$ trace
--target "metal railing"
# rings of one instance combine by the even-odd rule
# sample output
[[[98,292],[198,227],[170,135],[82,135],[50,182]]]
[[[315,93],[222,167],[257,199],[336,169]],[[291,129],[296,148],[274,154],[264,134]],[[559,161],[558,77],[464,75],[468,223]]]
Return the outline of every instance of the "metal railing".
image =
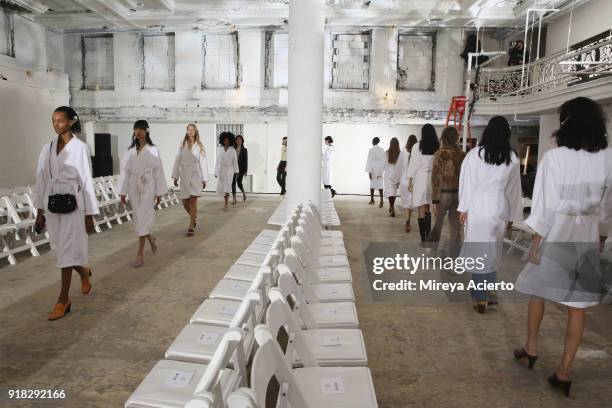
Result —
[[[537,60],[524,66],[520,65],[503,68],[482,68],[477,85],[478,100],[497,100],[504,98],[518,96],[533,96],[546,93],[606,77],[612,75],[612,35],[603,39],[569,52],[560,52]]]

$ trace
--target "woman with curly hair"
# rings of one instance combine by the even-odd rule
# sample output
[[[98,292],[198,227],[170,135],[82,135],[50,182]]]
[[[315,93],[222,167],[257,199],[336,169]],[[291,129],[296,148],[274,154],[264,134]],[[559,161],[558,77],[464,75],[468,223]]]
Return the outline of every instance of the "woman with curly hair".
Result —
[[[217,179],[217,194],[224,197],[224,211],[228,210],[229,195],[232,191],[232,183],[235,174],[239,173],[239,169],[237,156],[235,148],[233,147],[235,143],[235,135],[230,132],[223,132],[219,137],[219,143],[221,146],[217,154],[215,170],[215,176]]]

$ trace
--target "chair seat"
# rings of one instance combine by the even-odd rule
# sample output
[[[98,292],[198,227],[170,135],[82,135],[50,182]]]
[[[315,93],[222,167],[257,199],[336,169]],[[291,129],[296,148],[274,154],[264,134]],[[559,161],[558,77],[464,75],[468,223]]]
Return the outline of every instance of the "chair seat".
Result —
[[[209,298],[214,299],[223,299],[236,300],[241,301],[245,297],[248,290],[252,283],[247,281],[242,280],[238,280],[223,278],[217,284],[214,288],[209,295]]]
[[[346,247],[342,246],[324,246],[322,244],[318,250],[318,255],[322,256],[337,255],[347,255]]]
[[[328,255],[324,256],[320,256],[315,260],[318,262],[318,266],[322,268],[341,267],[349,266],[349,262],[346,255]]]
[[[361,330],[353,329],[314,329],[312,330],[302,330],[301,334],[307,344],[313,353],[320,366],[367,366],[367,354]],[[293,366],[301,366],[300,358],[296,353],[296,359]]]
[[[320,246],[344,246],[344,242],[343,238],[335,237],[329,237],[325,238],[321,238],[319,242]]]
[[[359,327],[357,314],[354,302],[334,302],[332,303],[318,303],[308,304],[302,307],[307,307],[314,320],[317,328],[333,328],[356,329]]]
[[[319,281],[323,283],[342,282],[352,282],[352,274],[350,268],[346,267],[340,268],[320,268],[316,271],[319,277]]]
[[[272,244],[254,242],[248,246],[245,252],[259,254],[267,255],[270,251],[272,247]]]
[[[246,281],[250,282],[254,281],[257,274],[260,268],[261,267],[249,265],[235,264],[230,267],[230,268],[226,274],[225,273],[225,278]]]
[[[251,242],[254,243],[267,244],[271,245],[275,242],[276,238],[276,236],[272,237],[273,236],[262,235],[264,236],[258,236]]]
[[[240,305],[241,301],[222,299],[206,299],[195,312],[190,319],[190,323],[214,325],[219,326],[229,327],[230,324]]]
[[[293,373],[299,388],[305,397],[309,408],[377,408],[377,403],[374,388],[369,368],[364,367],[309,367],[295,369]]]
[[[258,235],[258,237],[266,236],[276,238],[278,235],[280,231],[281,230],[263,229]]]
[[[160,360],[153,368],[126,402],[125,408],[182,408],[192,399],[196,387],[207,367],[207,365],[167,360]],[[223,369],[221,375],[220,381],[224,396],[228,396],[240,383],[239,373],[231,369]]]
[[[346,283],[342,282],[340,283],[333,283],[313,284],[310,286],[317,299],[318,302],[331,302],[346,301],[353,302],[355,299],[353,288],[351,283]]]
[[[344,236],[343,235],[342,231],[334,230],[321,230],[321,236],[325,238],[341,238]]]
[[[267,255],[263,254],[258,254],[245,252],[240,256],[236,262],[237,264],[241,264],[246,265],[261,267],[263,264],[266,259]]]
[[[223,337],[230,329],[226,327],[196,324],[188,324],[182,330],[168,349],[165,354],[165,359],[202,364],[208,364],[212,358]],[[249,331],[244,338],[245,355],[248,355],[254,344],[254,336]]]

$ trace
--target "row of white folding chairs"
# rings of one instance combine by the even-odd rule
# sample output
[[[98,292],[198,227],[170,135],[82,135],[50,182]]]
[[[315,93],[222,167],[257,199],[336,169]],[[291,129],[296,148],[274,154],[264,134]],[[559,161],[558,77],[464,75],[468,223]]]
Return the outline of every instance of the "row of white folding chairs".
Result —
[[[30,186],[11,189],[0,189],[0,259],[7,258],[10,265],[14,265],[18,262],[14,255],[24,251],[30,251],[32,256],[40,256],[37,247],[49,243],[49,237],[46,231],[39,234],[35,232],[35,223],[37,211],[33,203]]]
[[[330,189],[323,189],[321,192],[319,208],[320,212],[320,218],[321,222],[325,227],[338,226],[341,224],[332,198]]]
[[[264,259],[262,267],[258,258],[243,254],[213,291],[210,298],[205,301],[192,318],[190,325],[186,326],[166,353],[166,357],[193,363],[205,363],[214,357],[215,341],[221,337],[232,327],[241,327],[243,336],[240,352],[249,357],[253,342],[253,323],[261,322],[266,305],[266,288],[278,278],[279,291],[284,289],[286,296],[292,296],[296,305],[301,304],[305,306],[297,308],[300,322],[312,326],[323,315],[323,325],[334,327],[334,321],[343,315],[342,304],[329,304],[322,309],[305,305],[313,301],[306,300],[297,285],[295,280],[300,278],[292,273],[287,266],[282,265],[276,268],[275,264],[280,259],[279,252],[291,254],[291,250],[287,247],[287,239],[294,228],[299,234],[298,211],[296,211],[274,239],[272,231],[265,231],[257,237],[249,248],[260,252],[267,243],[271,249]],[[353,343],[353,354],[357,354],[358,358],[349,359],[349,365],[354,365],[356,361],[366,362],[362,336],[353,332],[345,346]],[[159,383],[159,375],[151,373],[143,383],[148,383],[131,397],[132,402],[151,391],[151,386],[164,388],[163,384],[155,383],[155,378]],[[182,399],[174,404],[162,405],[145,402],[144,406],[183,406],[198,388],[195,381],[186,381],[193,385],[181,393]],[[344,332],[318,333],[318,343],[325,342],[337,342],[347,338],[346,328]],[[254,275],[249,273],[255,269],[259,270],[243,301],[238,302],[241,292],[238,280],[248,281]],[[193,404],[212,404],[219,399],[210,396],[204,398],[201,391],[199,397]],[[165,378],[180,376],[180,372],[170,373],[166,372]],[[268,320],[272,320],[271,315],[273,308],[267,308]],[[311,342],[316,338],[314,331],[309,334]],[[155,398],[159,399],[161,391],[157,390]],[[338,290],[330,290],[328,294],[335,294]],[[209,406],[209,405],[189,405],[185,406]],[[356,316],[353,305],[352,315]],[[344,328],[344,323],[340,322],[340,327]],[[279,273],[273,273],[278,269]]]
[[[246,365],[245,356],[250,356],[254,345],[253,333],[255,326],[263,321],[267,304],[266,292],[277,278],[273,275],[284,251],[289,244],[290,231],[294,231],[297,225],[299,211],[296,211],[281,230],[265,230],[261,232],[211,292],[208,298],[202,303],[165,353],[165,360],[158,362],[128,400],[125,407],[184,407],[193,399],[189,406],[206,406],[223,407],[225,399],[231,391],[246,384]]]

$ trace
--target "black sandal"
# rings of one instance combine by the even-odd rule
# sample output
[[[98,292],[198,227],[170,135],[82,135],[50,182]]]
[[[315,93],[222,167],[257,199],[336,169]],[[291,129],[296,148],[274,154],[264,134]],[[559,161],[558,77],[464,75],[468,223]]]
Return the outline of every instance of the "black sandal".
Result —
[[[535,356],[528,354],[524,348],[520,348],[522,349],[515,349],[514,352],[514,356],[516,360],[522,360],[526,358],[528,359],[528,368],[532,370],[539,356]]]

